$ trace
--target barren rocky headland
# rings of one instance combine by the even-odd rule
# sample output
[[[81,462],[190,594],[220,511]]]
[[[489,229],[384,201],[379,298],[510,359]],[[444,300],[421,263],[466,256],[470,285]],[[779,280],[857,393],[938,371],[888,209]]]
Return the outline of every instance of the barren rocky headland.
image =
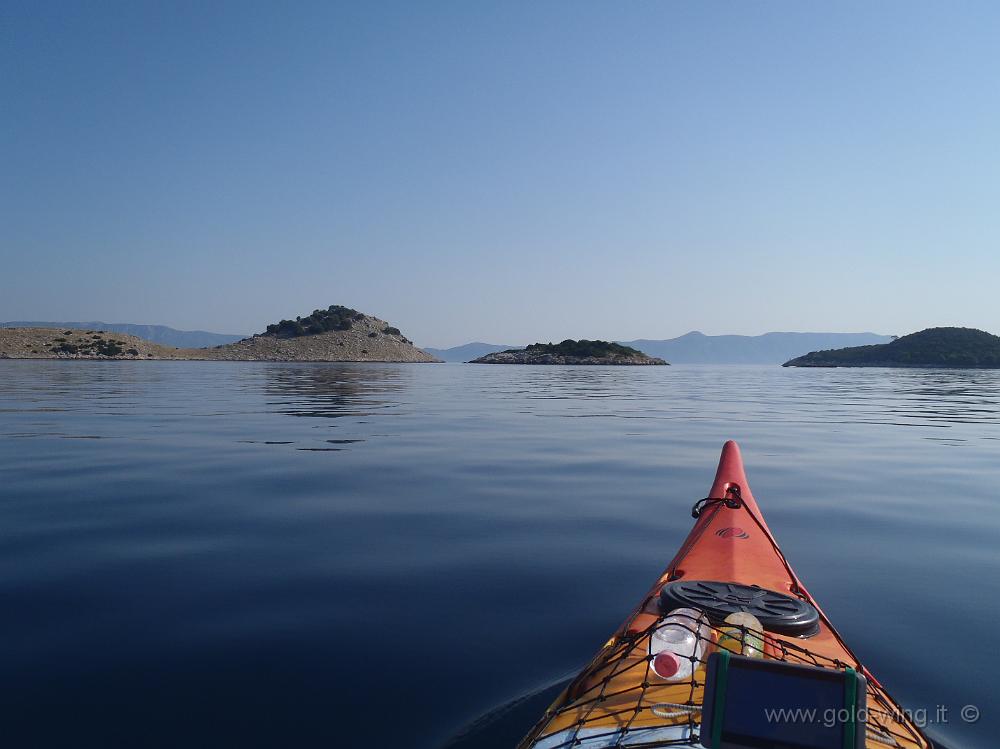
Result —
[[[172,360],[399,362],[437,362],[434,357],[419,349],[396,328],[385,321],[349,308],[334,305],[324,310],[317,310],[307,317],[288,320],[269,326],[267,331],[233,343],[210,348],[175,348],[159,345],[131,335],[93,330],[34,328],[0,328],[0,358],[15,359]]]

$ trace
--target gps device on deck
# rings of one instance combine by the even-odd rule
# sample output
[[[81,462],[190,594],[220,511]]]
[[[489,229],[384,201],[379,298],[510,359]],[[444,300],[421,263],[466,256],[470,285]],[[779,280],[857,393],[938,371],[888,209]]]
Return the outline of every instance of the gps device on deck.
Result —
[[[865,744],[866,679],[852,669],[842,670],[732,655],[725,650],[709,655],[702,713],[701,744],[710,749],[863,749]]]

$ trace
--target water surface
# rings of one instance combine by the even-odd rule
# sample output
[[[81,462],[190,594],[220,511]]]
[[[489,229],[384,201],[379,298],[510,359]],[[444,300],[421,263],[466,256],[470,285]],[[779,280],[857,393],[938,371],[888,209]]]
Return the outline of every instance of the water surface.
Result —
[[[723,440],[741,441],[753,491],[794,568],[859,655],[903,703],[912,708],[948,706],[948,723],[931,729],[958,747],[993,747],[1000,678],[993,639],[1000,603],[1000,372],[930,370],[807,370],[755,367],[611,368],[171,362],[0,361],[0,660],[4,671],[0,700],[6,744],[24,746],[360,746],[439,747],[477,718],[565,678],[585,663],[660,573],[690,528],[689,506],[708,491]],[[509,746],[539,711],[533,706],[474,735],[476,746]],[[967,703],[980,706],[982,718],[970,725],[957,716]]]

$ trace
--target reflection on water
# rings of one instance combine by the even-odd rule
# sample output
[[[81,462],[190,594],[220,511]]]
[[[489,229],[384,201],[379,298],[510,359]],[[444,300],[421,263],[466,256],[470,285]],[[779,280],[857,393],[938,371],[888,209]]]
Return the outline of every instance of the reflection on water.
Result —
[[[370,366],[366,368],[347,365],[308,366],[279,364],[263,370],[260,374],[263,378],[262,391],[273,398],[266,405],[280,413],[297,416],[334,418],[353,416],[368,416],[381,409],[398,407],[398,396],[405,391],[408,381],[405,368],[397,365]]]
[[[0,595],[5,603],[0,629],[5,734],[14,745],[358,745],[386,735],[386,704],[406,746],[436,747],[480,716],[489,715],[486,734],[465,733],[466,746],[508,746],[537,714],[536,695],[585,662],[661,570],[689,529],[689,507],[708,487],[723,440],[741,440],[755,494],[793,564],[848,640],[897,697],[912,707],[983,705],[980,723],[939,725],[936,731],[960,746],[989,747],[1000,724],[987,708],[1000,694],[999,664],[987,649],[954,645],[982,641],[983,622],[995,620],[1000,593],[998,470],[1000,372],[976,370],[805,370],[759,367],[610,368],[158,362],[30,362],[0,361]]]

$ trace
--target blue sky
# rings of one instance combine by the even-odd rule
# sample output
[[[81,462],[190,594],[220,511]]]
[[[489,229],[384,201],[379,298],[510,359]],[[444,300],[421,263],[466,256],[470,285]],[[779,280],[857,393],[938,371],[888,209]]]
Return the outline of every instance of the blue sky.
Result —
[[[243,333],[338,302],[390,319],[420,344],[446,346],[473,340],[520,343],[569,337],[665,338],[696,328],[707,333],[825,330],[904,333],[931,325],[965,324],[999,332],[1000,224],[1000,9],[990,2],[718,3],[461,2],[439,3],[6,2],[0,12],[0,260],[0,319],[99,319]]]

